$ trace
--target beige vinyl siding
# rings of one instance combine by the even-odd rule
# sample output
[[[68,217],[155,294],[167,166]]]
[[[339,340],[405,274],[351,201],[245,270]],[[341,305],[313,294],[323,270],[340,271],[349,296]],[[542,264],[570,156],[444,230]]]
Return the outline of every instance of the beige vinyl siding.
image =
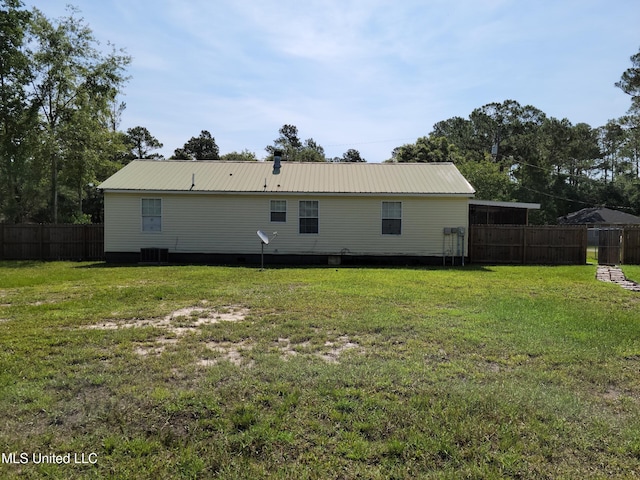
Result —
[[[442,256],[443,227],[467,227],[468,209],[468,197],[388,196],[279,195],[266,192],[258,194],[166,194],[105,192],[105,252],[137,252],[142,248],[154,247],[167,248],[170,252],[241,254],[260,253],[260,242],[255,231],[262,230],[270,236],[277,230],[278,237],[264,249],[266,254],[305,254],[326,255],[337,254]],[[141,222],[141,198],[162,198],[162,232],[143,232]],[[402,201],[402,235],[382,235],[381,201]],[[319,208],[319,234],[299,234],[299,200],[317,200]],[[287,200],[287,218],[285,223],[270,221],[270,200]]]

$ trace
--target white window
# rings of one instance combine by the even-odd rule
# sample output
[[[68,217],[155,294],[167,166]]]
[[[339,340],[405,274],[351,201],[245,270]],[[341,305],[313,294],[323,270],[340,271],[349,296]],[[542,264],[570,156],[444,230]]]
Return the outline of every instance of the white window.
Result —
[[[382,202],[382,235],[400,235],[402,228],[402,202]]]
[[[317,234],[319,230],[319,215],[318,217],[319,207],[319,201],[299,201],[299,234]]]
[[[142,232],[162,232],[162,203],[161,199],[155,198],[142,198]]]
[[[286,222],[286,218],[287,204],[286,200],[270,200],[270,222]]]

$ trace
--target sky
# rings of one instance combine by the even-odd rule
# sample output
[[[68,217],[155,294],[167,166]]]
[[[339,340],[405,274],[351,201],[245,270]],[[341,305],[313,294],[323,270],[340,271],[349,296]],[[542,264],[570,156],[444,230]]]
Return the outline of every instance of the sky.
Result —
[[[263,159],[284,124],[296,125],[301,140],[312,138],[324,148],[327,157],[339,157],[353,147],[370,163],[389,159],[394,148],[431,133],[434,123],[456,116],[467,118],[474,108],[508,99],[540,109],[549,116],[598,127],[625,114],[630,105],[630,97],[614,86],[640,48],[640,3],[636,0],[99,0],[23,0],[27,8],[36,7],[52,20],[69,14],[67,3],[76,6],[106,54],[109,42],[133,57],[121,100],[126,103],[120,130],[142,125],[165,146],[156,152],[167,157],[203,130],[211,132],[222,154],[247,149]]]

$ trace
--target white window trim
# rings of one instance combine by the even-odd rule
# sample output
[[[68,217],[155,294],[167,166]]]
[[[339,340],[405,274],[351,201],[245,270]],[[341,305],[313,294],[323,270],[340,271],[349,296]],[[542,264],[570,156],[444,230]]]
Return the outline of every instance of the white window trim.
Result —
[[[163,212],[163,199],[158,197],[142,197],[140,201],[140,219],[141,223],[140,225],[141,233],[148,234],[162,234],[164,225]],[[144,220],[145,216],[151,216],[149,215],[143,215],[143,206],[144,200],[160,200],[160,216],[159,214],[160,221],[160,230],[144,230]],[[153,217],[157,217],[154,214]]]
[[[298,200],[298,214],[297,229],[298,235],[305,236],[311,236],[320,234],[320,200]],[[317,232],[313,233],[304,233],[300,232],[300,220],[303,218],[317,218],[318,224]],[[317,202],[317,217],[301,217],[300,213],[300,202]]]
[[[404,206],[402,201],[394,200],[385,200],[381,202],[380,217],[380,228],[381,228],[380,232],[381,236],[388,236],[397,237],[402,235],[403,230],[403,226]],[[389,218],[385,217],[383,212],[385,203],[400,203],[400,217],[396,219],[397,218]],[[390,220],[400,220],[400,233],[383,233],[383,222],[385,219]]]
[[[287,223],[288,217],[288,201],[286,200],[273,200],[273,199],[269,201],[269,222],[279,224],[283,224]],[[272,220],[272,213],[275,213],[272,209],[272,202],[275,202],[273,201],[284,202],[285,208],[284,212],[285,214],[285,220],[283,221],[276,221]],[[282,212],[275,212],[278,213],[284,213]]]

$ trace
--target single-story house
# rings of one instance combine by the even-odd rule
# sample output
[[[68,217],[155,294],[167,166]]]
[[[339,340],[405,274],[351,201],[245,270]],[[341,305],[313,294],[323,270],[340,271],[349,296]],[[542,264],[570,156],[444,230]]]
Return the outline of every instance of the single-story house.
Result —
[[[578,211],[570,213],[557,219],[559,224],[599,226],[630,225],[636,225],[640,224],[640,217],[635,216],[628,213],[603,207],[595,207],[591,208],[585,208]]]
[[[586,225],[588,228],[588,246],[596,246],[600,245],[603,236],[607,237],[612,235],[609,233],[600,234],[601,229],[606,232],[618,229],[626,225],[640,225],[640,217],[622,211],[601,207],[592,207],[590,208],[585,208],[558,218],[558,223],[565,225]]]
[[[130,163],[98,186],[104,193],[105,256],[108,262],[134,262],[157,259],[175,262],[237,263],[258,263],[262,247],[267,263],[336,263],[365,262],[439,263],[446,257],[467,255],[469,201],[475,191],[452,163],[391,164],[343,163],[283,163],[278,172],[270,162],[166,161],[137,160]],[[262,245],[257,231],[263,232],[272,239],[268,245]]]

